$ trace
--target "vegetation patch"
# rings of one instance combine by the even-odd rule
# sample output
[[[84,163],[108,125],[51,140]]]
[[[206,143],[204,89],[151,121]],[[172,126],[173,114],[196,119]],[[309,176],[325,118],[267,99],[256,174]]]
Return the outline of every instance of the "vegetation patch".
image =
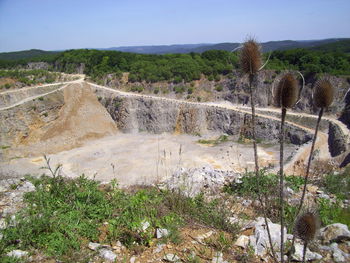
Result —
[[[3,237],[0,241],[0,261],[10,260],[4,254],[14,249],[33,251],[37,249],[52,257],[68,262],[88,241],[110,244],[119,240],[126,246],[131,249],[136,246],[146,247],[151,245],[155,239],[156,228],[164,228],[169,231],[169,235],[163,238],[168,241],[176,243],[181,241],[179,234],[179,227],[196,222],[235,234],[238,228],[225,220],[230,213],[218,204],[218,199],[210,202],[205,201],[203,194],[193,198],[186,197],[178,192],[172,192],[151,187],[142,187],[132,190],[121,190],[115,181],[108,185],[100,185],[97,181],[90,180],[83,176],[75,179],[66,179],[60,176],[49,177],[45,176],[38,179],[29,178],[36,187],[36,191],[25,194],[26,208],[15,215],[15,222],[10,217],[6,218],[9,227],[2,231]]]
[[[197,141],[198,143],[202,144],[217,145],[224,142],[228,141],[228,135],[222,135],[220,136],[216,139],[209,140],[201,139]]]

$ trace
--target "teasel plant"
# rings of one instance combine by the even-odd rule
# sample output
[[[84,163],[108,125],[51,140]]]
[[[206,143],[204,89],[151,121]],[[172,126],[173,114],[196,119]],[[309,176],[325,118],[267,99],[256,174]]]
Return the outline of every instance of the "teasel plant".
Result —
[[[320,122],[322,118],[325,109],[326,109],[332,104],[334,96],[334,90],[333,86],[330,81],[329,78],[325,77],[317,81],[314,86],[313,91],[312,99],[315,107],[320,108],[317,121],[314,135],[311,148],[307,165],[307,169],[306,171],[302,195],[299,206],[297,211],[300,212],[302,208],[305,197],[306,187],[308,180],[313,153],[318,132]]]
[[[259,181],[260,176],[257,150],[257,145],[255,129],[255,102],[253,82],[258,72],[262,70],[267,64],[269,60],[270,54],[264,65],[262,62],[262,58],[261,47],[255,39],[250,37],[243,44],[243,45],[232,51],[239,49],[239,62],[241,70],[245,75],[248,75],[249,83],[249,88],[251,105],[252,117],[252,136],[254,153],[255,167],[255,175]],[[275,254],[270,231],[267,219],[266,211],[264,203],[262,196],[260,192],[258,192],[258,198],[262,209],[270,246],[271,250],[271,254],[274,261],[277,262],[276,256]]]
[[[303,255],[302,262],[304,263],[308,244],[315,238],[320,226],[320,222],[319,217],[315,210],[312,210],[308,209],[301,213],[300,214],[296,220],[294,228],[294,235],[302,240],[304,244],[303,251]]]
[[[319,126],[321,120],[325,109],[326,109],[332,104],[334,96],[334,88],[328,77],[324,77],[317,81],[314,85],[313,90],[312,99],[314,106],[320,109],[319,112],[312,143],[305,174],[302,194],[299,205],[297,211],[297,216],[299,215],[302,209],[305,198],[306,188],[308,181],[310,170],[313,155],[315,144],[317,137]],[[291,249],[293,250],[295,241],[295,235],[292,241]],[[291,250],[288,257],[288,261],[289,263],[292,252]]]
[[[291,72],[287,72],[287,73],[283,75],[275,89],[273,86],[273,98],[275,106],[280,107],[281,109],[281,116],[280,139],[280,170],[279,174],[280,180],[279,190],[280,194],[280,213],[281,235],[280,251],[281,255],[281,262],[284,262],[284,198],[284,190],[283,192],[284,184],[284,146],[285,130],[284,128],[287,109],[295,106],[298,101],[305,82],[302,73],[298,72],[301,76],[303,81],[304,82],[300,90],[297,80]]]

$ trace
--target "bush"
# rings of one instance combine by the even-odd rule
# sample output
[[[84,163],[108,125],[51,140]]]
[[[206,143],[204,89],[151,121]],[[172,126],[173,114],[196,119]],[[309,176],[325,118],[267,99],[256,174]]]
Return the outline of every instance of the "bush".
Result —
[[[219,84],[215,85],[215,89],[217,92],[221,92],[223,90],[223,86],[224,85]]]
[[[131,89],[132,92],[136,92],[141,93],[144,89],[144,87],[139,85],[135,86],[132,86]]]
[[[185,92],[186,88],[186,86],[181,85],[179,86],[174,86],[174,88],[173,88],[176,94],[180,93],[180,94],[184,92]]]

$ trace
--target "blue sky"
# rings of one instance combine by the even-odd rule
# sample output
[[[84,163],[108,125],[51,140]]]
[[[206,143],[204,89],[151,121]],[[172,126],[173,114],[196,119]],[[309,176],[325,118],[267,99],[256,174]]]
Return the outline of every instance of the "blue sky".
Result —
[[[14,51],[34,48],[48,50],[58,50],[76,48],[103,48],[118,46],[198,43],[241,42],[248,36],[255,36],[259,41],[280,40],[290,39],[295,40],[318,39],[338,37],[350,37],[350,0],[238,0],[171,0],[101,0],[97,1],[83,0],[0,0],[0,51]]]

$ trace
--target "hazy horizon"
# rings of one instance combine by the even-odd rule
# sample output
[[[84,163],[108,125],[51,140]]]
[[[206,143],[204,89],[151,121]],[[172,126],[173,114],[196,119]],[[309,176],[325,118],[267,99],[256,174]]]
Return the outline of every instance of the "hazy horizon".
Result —
[[[148,46],[186,44],[211,44],[227,42],[242,42],[248,36],[255,36],[259,42],[290,40],[313,40],[333,38],[350,38],[350,18],[348,14],[350,7],[350,0],[312,0],[304,2],[299,0],[283,4],[279,0],[262,1],[252,0],[248,2],[221,0],[214,1],[210,0],[195,1],[187,2],[183,0],[175,1],[161,1],[157,0],[143,1],[138,0],[130,1],[121,0],[113,1],[108,0],[96,2],[90,0],[62,1],[28,0],[0,0],[0,52],[8,52],[32,49],[53,50],[61,50],[83,48],[105,48],[127,46]]]

